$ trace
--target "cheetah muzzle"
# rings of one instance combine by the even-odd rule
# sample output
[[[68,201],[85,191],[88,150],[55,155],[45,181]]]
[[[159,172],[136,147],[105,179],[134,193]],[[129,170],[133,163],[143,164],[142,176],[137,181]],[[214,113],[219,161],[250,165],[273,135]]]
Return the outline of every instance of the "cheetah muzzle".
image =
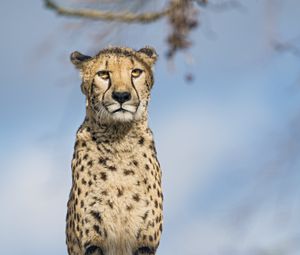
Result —
[[[86,117],[77,132],[72,163],[72,185],[68,203],[66,234],[69,255],[155,255],[159,243],[162,230],[162,207],[163,197],[161,187],[161,172],[151,131],[148,126],[148,115],[147,110],[151,89],[153,85],[153,75],[152,68],[156,61],[157,55],[154,49],[146,47],[136,51],[130,48],[118,47],[112,47],[101,50],[95,57],[86,56],[76,51],[71,54],[71,61],[80,72],[82,79],[81,89],[86,98]]]

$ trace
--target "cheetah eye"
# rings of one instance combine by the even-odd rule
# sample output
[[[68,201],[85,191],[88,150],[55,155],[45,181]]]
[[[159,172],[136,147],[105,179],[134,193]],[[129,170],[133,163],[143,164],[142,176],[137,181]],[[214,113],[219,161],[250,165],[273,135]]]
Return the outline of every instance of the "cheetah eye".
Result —
[[[100,78],[104,80],[108,80],[110,77],[109,72],[107,71],[102,70],[102,71],[97,72],[97,74]]]
[[[131,74],[133,78],[137,78],[142,74],[143,70],[139,69],[133,69],[131,73]]]

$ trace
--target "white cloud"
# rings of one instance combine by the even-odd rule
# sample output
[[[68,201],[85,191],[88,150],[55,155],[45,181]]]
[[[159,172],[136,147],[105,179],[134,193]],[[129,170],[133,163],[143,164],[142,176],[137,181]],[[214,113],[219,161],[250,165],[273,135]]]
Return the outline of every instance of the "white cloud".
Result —
[[[67,194],[70,186],[69,178],[66,177],[69,172],[69,168],[64,168],[66,164],[57,160],[55,152],[37,145],[24,148],[6,160],[10,164],[5,164],[6,171],[1,180],[0,197],[1,209],[0,226],[0,238],[1,242],[0,249],[0,254],[41,254],[50,254],[57,250],[57,247],[64,247],[64,232]],[[61,171],[66,171],[63,175]]]
[[[159,157],[162,163],[164,178],[164,192],[166,196],[165,207],[165,229],[159,254],[212,255],[236,255],[288,254],[296,255],[299,250],[299,223],[295,212],[299,212],[300,208],[292,208],[285,204],[278,206],[274,199],[273,189],[262,187],[258,188],[259,176],[257,176],[259,169],[271,160],[273,160],[276,142],[281,141],[282,137],[272,135],[282,131],[288,126],[289,118],[282,118],[283,123],[278,127],[278,118],[274,112],[274,108],[260,100],[256,100],[256,95],[249,97],[240,97],[236,100],[223,105],[203,104],[181,106],[178,112],[161,120],[155,130],[159,152]],[[246,215],[241,215],[241,220],[249,221],[235,227],[229,225],[234,219],[239,201],[234,197],[222,196],[224,204],[210,208],[210,204],[202,212],[197,206],[197,196],[206,191],[207,186],[211,185],[220,192],[224,187],[216,187],[215,178],[219,176],[226,178],[232,177],[224,163],[230,161],[233,168],[241,164],[249,180],[246,191],[250,192],[243,202],[246,206],[253,202],[252,212],[245,211]],[[240,194],[243,187],[236,185],[235,193]],[[283,213],[286,217],[281,222],[277,221]],[[286,197],[282,202],[292,204]],[[194,204],[193,209],[189,211],[189,206]],[[294,236],[298,237],[297,241],[293,241]],[[256,202],[260,202],[260,208]],[[250,214],[252,217],[244,217]],[[293,194],[293,199],[297,196]]]
[[[189,197],[194,191],[201,192],[210,184],[214,177],[222,171],[226,171],[222,165],[224,161],[233,159],[237,162],[241,161],[251,153],[258,152],[257,148],[261,144],[259,138],[264,136],[267,129],[271,126],[272,122],[267,106],[253,98],[248,98],[242,97],[226,104],[201,103],[190,105],[178,106],[177,111],[159,122],[155,128],[154,134],[157,141],[159,157],[162,164],[164,187],[166,198],[165,204],[168,217],[175,217],[183,208],[183,204],[189,201]],[[253,143],[257,146],[252,147]]]
[[[203,254],[206,255],[252,255],[275,254],[283,254],[296,255],[299,250],[299,230],[294,226],[300,226],[297,217],[293,218],[291,224],[282,225],[277,222],[278,211],[272,206],[266,206],[254,213],[251,221],[247,222],[247,229],[242,230],[237,226],[228,225],[229,220],[225,214],[217,213],[196,218],[191,219],[184,225],[172,232],[172,236],[168,238],[169,245],[163,245],[160,254],[174,254],[197,255]]]

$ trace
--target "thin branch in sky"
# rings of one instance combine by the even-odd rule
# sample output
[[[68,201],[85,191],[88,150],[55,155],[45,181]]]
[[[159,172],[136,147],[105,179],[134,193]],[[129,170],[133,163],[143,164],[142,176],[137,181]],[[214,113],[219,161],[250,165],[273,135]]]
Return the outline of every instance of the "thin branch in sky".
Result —
[[[298,57],[300,57],[300,48],[298,47],[294,44],[289,42],[283,42],[275,41],[273,42],[272,43],[273,47],[276,51],[281,52],[286,52],[290,53],[295,56]]]
[[[57,4],[52,0],[44,0],[46,7],[61,15],[95,20],[110,21],[117,21],[123,23],[142,23],[144,24],[153,22],[167,16],[170,27],[170,32],[167,38],[169,49],[166,57],[171,58],[180,50],[187,49],[191,46],[191,42],[188,37],[191,31],[197,27],[198,23],[198,10],[195,5],[193,0],[171,0],[167,1],[167,5],[161,11],[147,12],[140,13],[133,10],[120,11],[112,10],[101,10],[97,8],[80,8],[78,9],[70,7],[63,7]],[[127,1],[120,1],[120,3],[115,3],[116,7],[123,3],[123,4]],[[207,3],[207,0],[200,2]]]
[[[132,13],[128,11],[121,12],[109,11],[104,11],[92,9],[77,9],[62,7],[58,5],[51,0],[45,0],[46,7],[55,11],[60,15],[69,16],[79,17],[97,20],[116,21],[131,23],[135,22],[140,23],[148,23],[156,21],[161,18],[167,15],[171,12],[171,6],[168,7],[161,11],[155,12],[136,13]]]

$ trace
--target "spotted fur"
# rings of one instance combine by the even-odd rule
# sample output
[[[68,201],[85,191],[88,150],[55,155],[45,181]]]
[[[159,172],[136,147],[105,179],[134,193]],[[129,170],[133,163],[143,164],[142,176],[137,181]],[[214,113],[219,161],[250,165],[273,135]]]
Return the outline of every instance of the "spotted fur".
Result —
[[[101,50],[95,57],[85,56],[78,52],[71,53],[71,61],[80,71],[82,78],[82,90],[86,97],[86,118],[77,132],[72,163],[72,186],[68,203],[67,222],[66,230],[68,251],[69,255],[130,255],[155,254],[160,240],[162,229],[162,207],[163,197],[161,187],[161,172],[159,163],[157,159],[152,133],[148,126],[147,119],[147,108],[153,81],[152,67],[156,60],[157,55],[154,49],[147,47],[138,51],[128,48],[114,47]],[[112,98],[115,91],[130,93],[130,99],[121,104]],[[133,72],[141,74],[137,77],[133,76]],[[110,79],[106,79],[108,73]]]

